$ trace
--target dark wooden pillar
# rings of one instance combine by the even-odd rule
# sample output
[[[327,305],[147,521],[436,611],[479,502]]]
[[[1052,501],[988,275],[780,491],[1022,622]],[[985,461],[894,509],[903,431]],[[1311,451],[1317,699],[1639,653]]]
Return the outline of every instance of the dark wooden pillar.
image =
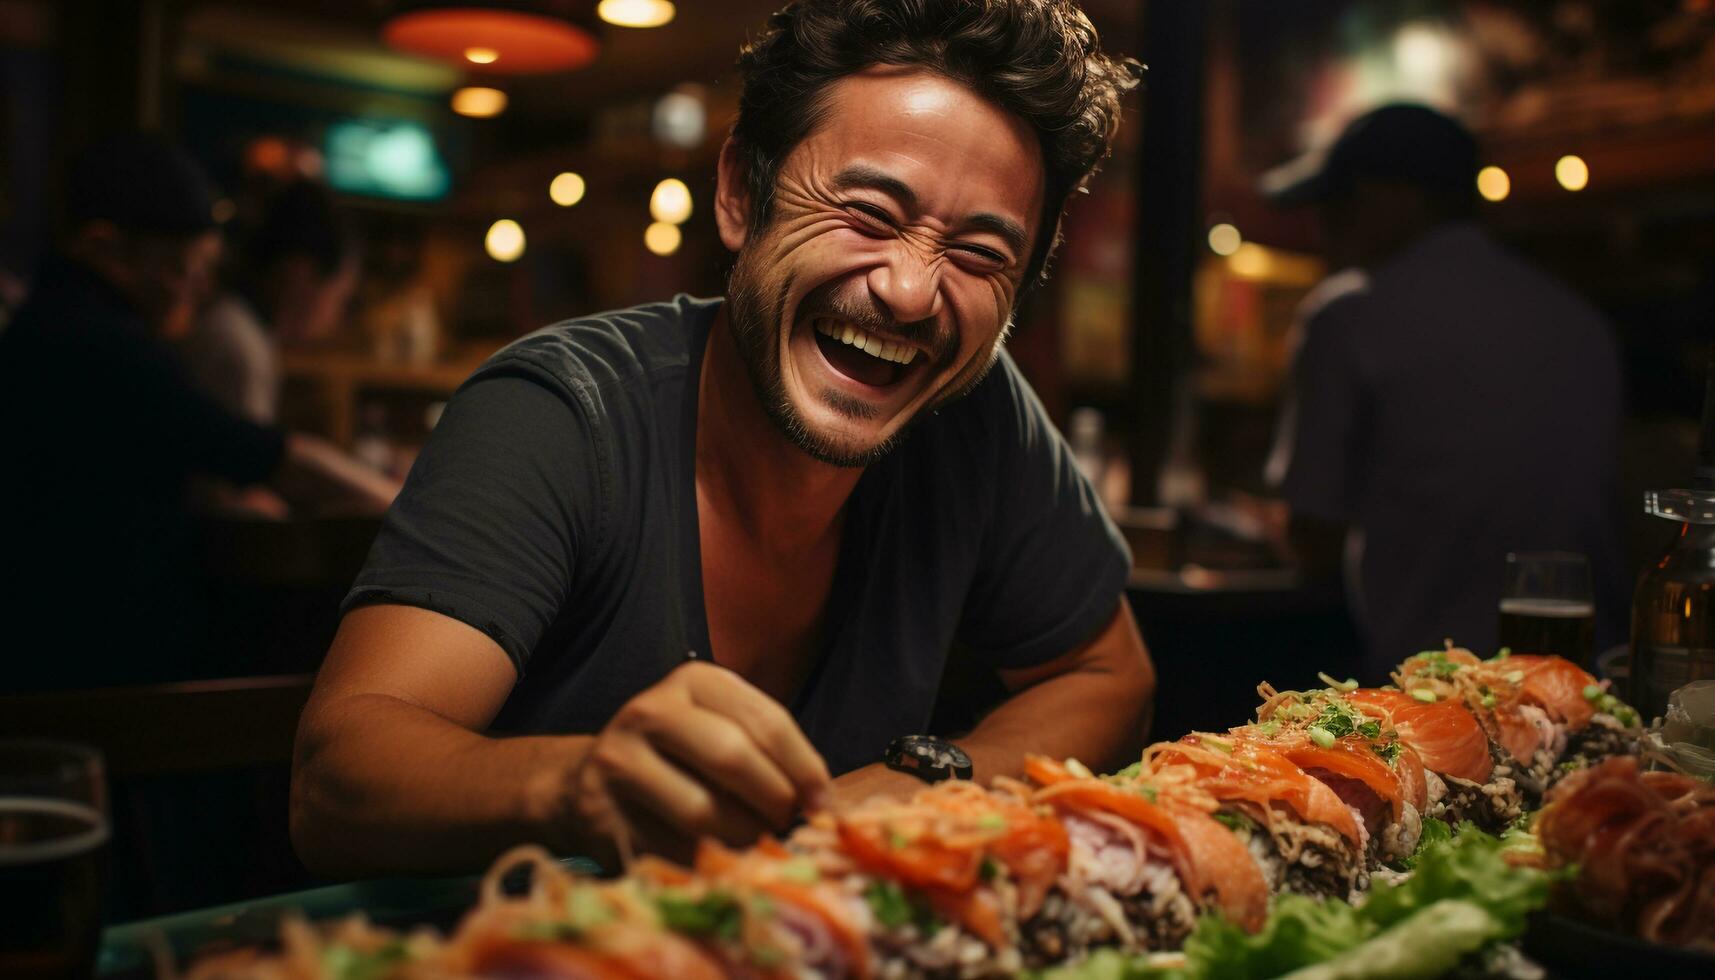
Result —
[[[1158,473],[1168,451],[1176,402],[1176,385],[1190,384],[1192,280],[1202,226],[1203,80],[1209,13],[1207,0],[1153,0],[1146,7],[1142,48],[1147,67],[1139,174],[1130,406],[1135,426],[1132,442],[1132,500],[1141,505],[1155,502]]]

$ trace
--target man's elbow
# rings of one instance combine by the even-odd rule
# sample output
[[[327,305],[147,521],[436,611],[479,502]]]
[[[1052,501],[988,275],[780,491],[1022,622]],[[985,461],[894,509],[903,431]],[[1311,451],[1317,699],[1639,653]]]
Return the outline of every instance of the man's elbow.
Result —
[[[336,789],[337,779],[328,760],[328,738],[316,735],[307,718],[301,727],[294,757],[290,785],[288,812],[289,835],[298,859],[313,873],[330,877],[351,877],[362,873],[363,869],[353,862],[350,849],[340,842],[351,840],[352,832],[339,801],[342,794]]]

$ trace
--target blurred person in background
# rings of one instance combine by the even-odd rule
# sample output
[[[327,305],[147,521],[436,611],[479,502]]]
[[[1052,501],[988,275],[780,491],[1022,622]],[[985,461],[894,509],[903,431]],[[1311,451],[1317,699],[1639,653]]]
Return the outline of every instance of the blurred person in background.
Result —
[[[1331,147],[1265,174],[1261,188],[1279,206],[1314,205],[1323,249],[1334,273],[1307,297],[1282,422],[1266,473],[1290,509],[1289,538],[1299,561],[1311,571],[1344,568],[1348,593],[1366,644],[1365,683],[1381,682],[1389,665],[1420,650],[1440,648],[1445,638],[1484,651],[1495,646],[1504,555],[1509,551],[1562,550],[1585,554],[1594,572],[1597,650],[1624,639],[1626,606],[1615,506],[1623,387],[1615,344],[1602,315],[1575,294],[1494,242],[1476,225],[1478,146],[1457,121],[1424,106],[1394,103],[1352,121]]]
[[[277,418],[281,379],[278,353],[282,347],[325,339],[339,327],[359,277],[356,240],[327,189],[306,179],[283,186],[268,197],[252,230],[238,241],[228,287],[214,298],[178,347],[196,381],[228,411],[266,426]]]
[[[390,503],[398,484],[354,463],[323,440],[266,427],[227,411],[193,384],[168,344],[189,332],[199,302],[206,299],[220,247],[208,181],[187,154],[154,136],[131,134],[106,139],[78,157],[69,170],[61,240],[0,340],[0,444],[10,465],[0,484],[0,514],[13,585],[0,594],[0,611],[12,632],[4,684],[13,690],[165,680],[209,669],[242,673],[242,665],[202,663],[203,610],[185,488],[194,475],[218,477],[239,485],[270,484],[288,501],[379,512]]]

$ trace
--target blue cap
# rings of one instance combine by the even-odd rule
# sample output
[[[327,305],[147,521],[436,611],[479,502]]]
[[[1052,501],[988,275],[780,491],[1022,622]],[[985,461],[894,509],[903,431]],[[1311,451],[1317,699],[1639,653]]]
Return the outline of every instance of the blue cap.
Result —
[[[105,138],[82,152],[73,162],[67,180],[66,213],[73,226],[94,220],[104,220],[130,230],[168,234],[195,234],[216,228],[213,191],[206,174],[189,154],[156,135],[141,133],[129,133]]]

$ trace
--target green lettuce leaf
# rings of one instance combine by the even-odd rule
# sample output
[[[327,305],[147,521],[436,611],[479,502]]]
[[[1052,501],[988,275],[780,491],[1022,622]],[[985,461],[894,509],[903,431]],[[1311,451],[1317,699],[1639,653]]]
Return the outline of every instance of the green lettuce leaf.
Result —
[[[1469,901],[1495,917],[1500,928],[1497,939],[1512,939],[1522,932],[1527,914],[1545,904],[1552,881],[1551,875],[1535,869],[1514,867],[1504,861],[1502,840],[1471,828],[1463,828],[1453,839],[1429,846],[1420,854],[1413,877],[1396,885],[1375,887],[1362,910],[1366,919],[1386,928],[1444,899]]]
[[[1473,902],[1456,899],[1442,899],[1420,909],[1369,940],[1324,961],[1286,974],[1283,980],[1368,980],[1385,977],[1391,980],[1429,980],[1452,970],[1466,954],[1474,953],[1500,937],[1504,927],[1497,917]]]

